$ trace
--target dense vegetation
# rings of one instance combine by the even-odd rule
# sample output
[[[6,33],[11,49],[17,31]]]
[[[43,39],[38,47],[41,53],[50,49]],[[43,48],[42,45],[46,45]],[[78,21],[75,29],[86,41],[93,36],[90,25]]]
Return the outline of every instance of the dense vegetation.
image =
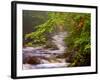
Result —
[[[49,47],[52,47],[52,45],[48,43],[50,43],[51,39],[49,38],[54,34],[58,32],[65,32],[65,30],[68,34],[64,40],[66,44],[67,48],[65,53],[61,56],[59,57],[63,57],[66,58],[66,62],[70,62],[71,64],[68,66],[89,66],[91,62],[90,55],[91,57],[91,50],[89,49],[91,49],[90,45],[91,47],[90,38],[91,38],[90,31],[91,22],[90,18],[91,20],[91,15],[88,13],[77,13],[65,12],[67,13],[63,12],[43,12],[45,13],[45,17],[42,12],[42,14],[37,14],[38,16],[36,18],[38,17],[40,21],[41,20],[43,21],[38,23],[40,24],[36,24],[33,31],[31,33],[27,33],[24,37],[26,38],[24,39],[28,41],[23,44],[26,46],[37,46],[44,45],[48,46],[49,45]],[[36,14],[35,15],[36,17]]]

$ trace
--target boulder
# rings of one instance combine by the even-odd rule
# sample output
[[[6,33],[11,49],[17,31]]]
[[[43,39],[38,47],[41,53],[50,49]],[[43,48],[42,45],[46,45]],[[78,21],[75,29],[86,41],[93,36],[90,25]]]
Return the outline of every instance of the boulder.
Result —
[[[23,63],[32,64],[40,64],[41,62],[41,60],[37,57],[34,56],[30,57],[27,58],[29,59],[25,60],[27,61]]]

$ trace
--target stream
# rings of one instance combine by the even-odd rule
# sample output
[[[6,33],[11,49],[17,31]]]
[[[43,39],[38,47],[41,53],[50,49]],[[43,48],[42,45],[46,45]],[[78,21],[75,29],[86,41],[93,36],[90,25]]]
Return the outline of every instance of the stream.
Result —
[[[23,48],[23,69],[38,69],[41,68],[39,69],[44,68],[55,68],[66,67],[71,63],[67,63],[64,58],[55,58],[58,56],[62,55],[65,51],[67,48],[64,44],[65,44],[64,41],[63,41],[67,34],[66,32],[60,32],[58,33],[53,36],[52,37],[52,43],[54,43],[57,47],[59,49],[55,50],[52,50],[43,48],[43,46],[35,47],[36,48],[31,47],[27,47]]]

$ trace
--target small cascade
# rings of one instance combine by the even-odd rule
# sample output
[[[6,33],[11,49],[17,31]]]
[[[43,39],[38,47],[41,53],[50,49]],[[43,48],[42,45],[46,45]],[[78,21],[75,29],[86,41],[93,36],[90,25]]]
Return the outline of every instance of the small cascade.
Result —
[[[65,32],[60,32],[58,33],[53,36],[52,37],[53,41],[52,39],[52,43],[54,43],[56,45],[58,49],[56,50],[44,49],[42,46],[33,48],[34,47],[29,47],[23,48],[23,61],[24,65],[23,63],[23,69],[30,69],[45,68],[49,68],[64,67],[68,67],[66,66],[70,63],[66,63],[65,59],[59,59],[54,57],[57,56],[58,56],[64,53],[66,48],[68,47],[65,46],[64,39],[67,35],[67,33]]]

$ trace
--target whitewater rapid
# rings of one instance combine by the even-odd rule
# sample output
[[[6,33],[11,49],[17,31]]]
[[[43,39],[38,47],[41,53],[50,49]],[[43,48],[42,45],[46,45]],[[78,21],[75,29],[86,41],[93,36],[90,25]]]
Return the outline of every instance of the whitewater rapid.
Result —
[[[57,50],[43,49],[43,47],[41,46],[33,48],[34,47],[29,47],[23,48],[23,60],[25,64],[23,64],[23,69],[34,69],[37,68],[35,69],[40,68],[51,68],[55,67],[53,68],[60,67],[65,67],[70,63],[66,63],[65,59],[57,59],[53,61],[51,58],[55,57],[64,53],[67,48],[65,45],[64,40],[64,39],[67,35],[67,33],[65,32],[60,32],[58,33],[53,36],[52,37],[52,43],[54,43],[57,47],[58,49]],[[31,57],[35,57],[34,56],[41,61],[40,62],[39,64],[27,64],[27,60]],[[52,60],[49,60],[50,59]]]

